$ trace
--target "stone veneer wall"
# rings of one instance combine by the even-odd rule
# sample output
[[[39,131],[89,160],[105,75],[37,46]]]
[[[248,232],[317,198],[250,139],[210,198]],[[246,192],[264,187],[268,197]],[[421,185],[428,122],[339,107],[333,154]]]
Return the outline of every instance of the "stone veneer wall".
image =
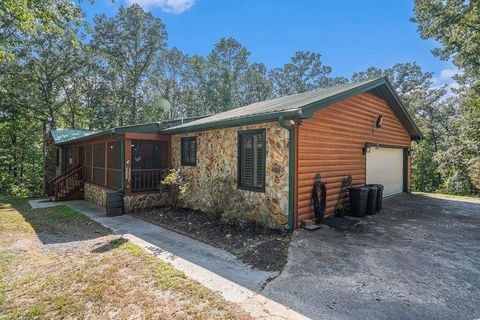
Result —
[[[148,208],[158,206],[164,206],[166,202],[165,201],[165,195],[161,193],[157,192],[153,193],[142,193],[125,195],[123,199],[124,203],[124,207],[125,213],[132,212],[138,209]]]
[[[100,186],[91,183],[85,182],[84,185],[84,200],[88,201],[101,206],[105,207],[106,205],[106,193],[112,191],[114,191],[113,190]]]
[[[265,192],[258,192],[242,190],[249,204],[256,210],[260,208],[268,201],[275,211],[271,218],[277,224],[286,224],[288,213],[288,143],[288,131],[275,122],[219,129],[172,136],[172,166],[190,176],[190,192],[194,192],[201,198],[202,193],[209,193],[202,186],[202,181],[216,177],[228,177],[237,182],[237,136],[239,131],[266,128],[266,184]],[[197,136],[197,155],[196,166],[181,166],[180,157],[180,142],[182,137]]]

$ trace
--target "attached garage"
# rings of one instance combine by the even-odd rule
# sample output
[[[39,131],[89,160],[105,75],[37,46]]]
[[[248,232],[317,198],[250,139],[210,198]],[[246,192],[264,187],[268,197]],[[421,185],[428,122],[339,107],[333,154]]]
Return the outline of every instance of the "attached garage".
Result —
[[[351,185],[380,184],[385,185],[384,196],[390,196],[410,191],[410,150],[412,140],[420,140],[420,133],[392,88],[388,81],[361,91],[351,90],[345,91],[338,95],[334,101],[330,100],[324,104],[318,104],[299,125],[297,131],[296,151],[297,155],[296,164],[296,226],[300,226],[302,221],[315,217],[311,194],[314,179],[319,176],[326,186],[326,216],[333,215],[343,206],[348,204],[348,191],[345,184],[347,177],[351,177]]]
[[[384,197],[393,195],[408,191],[406,187],[406,163],[405,152],[409,152],[400,147],[376,146],[372,146],[368,145],[369,152],[366,153],[366,184],[380,184],[384,185]]]

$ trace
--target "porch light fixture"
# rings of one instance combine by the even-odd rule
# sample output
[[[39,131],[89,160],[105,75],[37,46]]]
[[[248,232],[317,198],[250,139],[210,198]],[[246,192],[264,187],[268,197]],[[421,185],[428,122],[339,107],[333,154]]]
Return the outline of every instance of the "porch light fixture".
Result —
[[[377,117],[376,124],[376,128],[381,128],[383,123],[383,117],[384,116],[380,115]]]
[[[414,151],[410,148],[408,148],[407,151],[407,155],[409,156],[413,156]]]

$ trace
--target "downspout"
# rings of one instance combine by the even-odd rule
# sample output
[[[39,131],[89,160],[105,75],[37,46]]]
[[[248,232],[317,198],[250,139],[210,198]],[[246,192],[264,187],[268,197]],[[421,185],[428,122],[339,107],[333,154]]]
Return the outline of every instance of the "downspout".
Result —
[[[295,157],[294,152],[295,148],[294,141],[295,143],[294,136],[294,130],[293,125],[287,124],[284,116],[280,116],[278,120],[280,126],[288,130],[289,134],[289,180],[288,203],[288,223],[286,228],[289,232],[294,230],[294,190],[295,186],[294,185],[294,169]],[[297,117],[301,115],[301,109],[297,113]]]

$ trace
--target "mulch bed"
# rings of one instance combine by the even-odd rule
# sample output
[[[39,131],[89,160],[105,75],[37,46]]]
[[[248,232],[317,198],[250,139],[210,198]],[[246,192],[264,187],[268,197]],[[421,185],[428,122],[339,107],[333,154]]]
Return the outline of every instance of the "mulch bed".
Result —
[[[246,263],[251,265],[257,269],[269,271],[281,271],[285,265],[287,261],[288,248],[291,238],[289,233],[278,230],[265,230],[256,224],[251,223],[243,227],[227,225],[222,223],[209,214],[198,211],[186,209],[173,209],[163,208],[153,208],[138,210],[130,215],[132,215],[203,242],[230,252]]]

